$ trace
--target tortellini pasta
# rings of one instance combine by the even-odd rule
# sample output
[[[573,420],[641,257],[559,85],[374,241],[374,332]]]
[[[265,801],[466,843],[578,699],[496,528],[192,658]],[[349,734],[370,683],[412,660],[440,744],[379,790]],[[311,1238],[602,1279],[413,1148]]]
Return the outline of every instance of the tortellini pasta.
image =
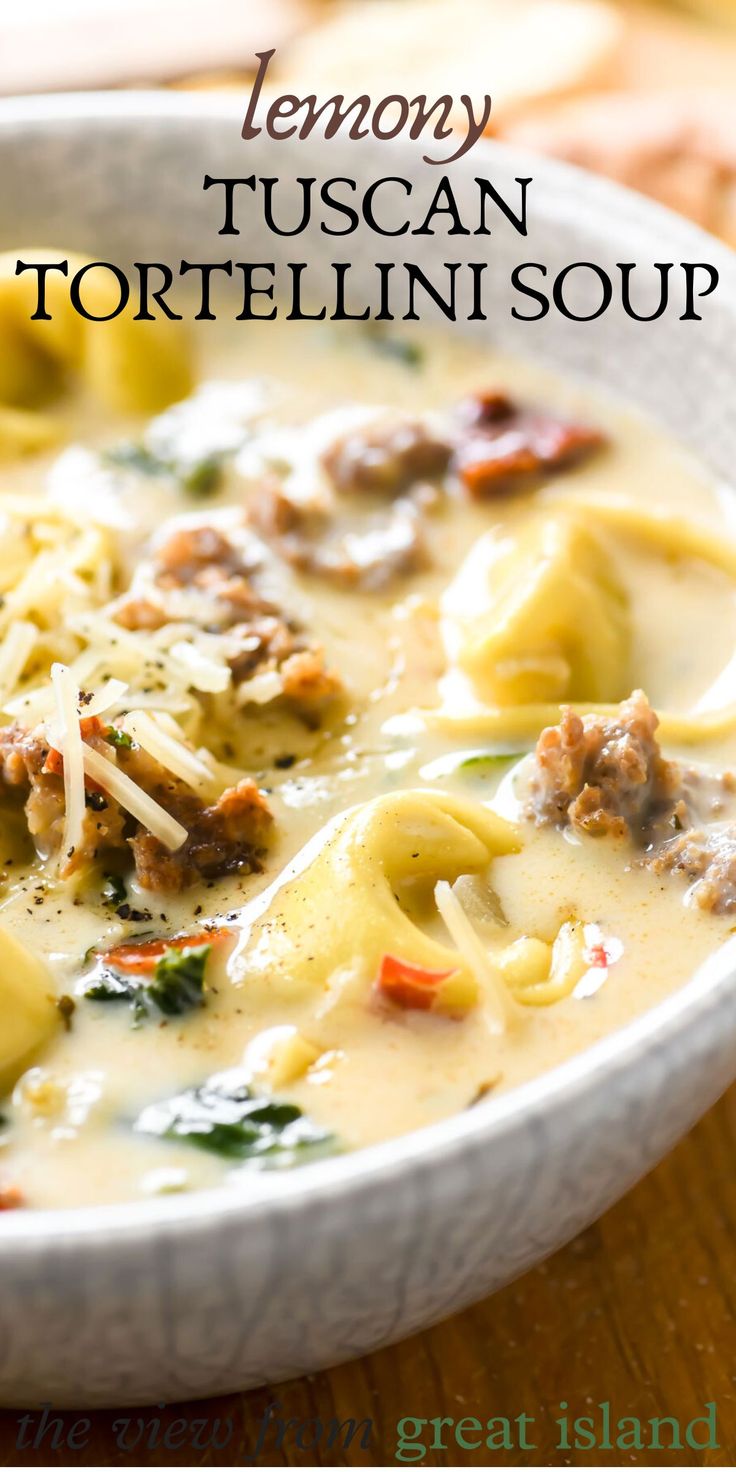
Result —
[[[579,498],[556,492],[546,496],[547,503],[561,512],[575,511],[600,525],[627,536],[649,548],[655,554],[665,558],[701,560],[724,572],[732,579],[736,578],[736,543],[732,538],[700,521],[672,513],[668,508],[643,505],[625,496],[600,493]]]
[[[500,707],[565,700],[616,701],[628,693],[631,632],[627,597],[615,578],[605,547],[577,516],[567,510],[532,515],[510,530],[492,529],[476,543],[447,590],[443,603],[443,629],[450,660],[469,678],[476,697]]]
[[[581,920],[563,922],[551,946],[537,938],[523,936],[509,946],[498,959],[502,975],[517,1001],[525,1005],[544,1006],[559,1001],[570,993],[591,967],[589,948],[586,942],[586,926]]]
[[[69,278],[87,263],[84,257],[57,251],[23,251],[0,254],[0,331],[4,343],[0,362],[0,454],[12,455],[38,449],[58,435],[58,426],[52,416],[42,411],[55,400],[69,379],[79,380],[109,408],[122,413],[155,411],[189,393],[192,380],[190,356],[181,324],[172,320],[136,321],[132,303],[110,321],[88,321],[74,310],[69,299]],[[84,279],[83,298],[86,309],[99,317],[114,310],[119,299],[118,287],[108,272],[90,271]],[[52,320],[31,320],[36,307],[37,284],[35,271],[15,275],[16,260],[32,263],[67,258],[70,276],[51,271],[46,278],[46,308]]]
[[[457,738],[481,737],[493,741],[534,740],[544,726],[558,722],[561,704],[569,704],[580,714],[615,715],[618,702],[642,677],[630,664],[632,632],[626,596],[617,583],[605,535],[632,540],[655,556],[671,561],[688,559],[703,562],[736,580],[736,542],[703,523],[617,495],[582,496],[548,491],[516,527],[493,529],[478,540],[447,590],[443,602],[443,632],[450,670],[443,703],[437,710],[424,712],[427,721]],[[736,702],[719,707],[674,711],[659,707],[662,739],[687,745],[725,736],[736,726]],[[458,673],[465,683],[456,702]]]
[[[344,813],[317,849],[316,856],[275,894],[267,910],[253,925],[236,966],[247,985],[261,976],[275,989],[290,997],[320,992],[342,978],[357,977],[366,987],[376,980],[386,954],[429,972],[451,972],[460,983],[476,986],[473,972],[457,949],[434,938],[415,919],[435,913],[432,896],[436,882],[486,870],[494,856],[519,850],[518,829],[482,805],[444,793],[417,789],[378,797]]]
[[[44,964],[15,939],[9,930],[0,926],[0,1094],[7,1092],[34,1055],[48,1040],[58,1024],[60,1015],[54,1001],[51,978]]]

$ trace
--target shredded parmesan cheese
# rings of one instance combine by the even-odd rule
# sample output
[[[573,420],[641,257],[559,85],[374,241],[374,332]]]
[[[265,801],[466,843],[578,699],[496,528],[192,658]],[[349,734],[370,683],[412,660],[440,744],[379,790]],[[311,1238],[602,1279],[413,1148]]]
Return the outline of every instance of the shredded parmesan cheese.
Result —
[[[6,701],[3,707],[4,712],[28,725],[35,724],[51,715],[55,707],[54,692],[47,679],[43,684],[26,691],[22,694]],[[68,666],[73,676],[76,690],[84,689],[90,684],[102,658],[100,651],[87,650]]]
[[[283,679],[277,670],[268,670],[256,675],[250,679],[242,682],[237,691],[236,698],[239,707],[249,703],[260,705],[266,704],[280,696],[283,692]]]
[[[11,625],[0,647],[0,699],[7,698],[15,687],[36,644],[38,636],[38,630],[34,624],[24,621],[17,621]]]
[[[83,745],[84,771],[139,821],[171,852],[180,848],[187,838],[187,830],[129,777],[118,768],[112,759],[108,759],[87,745]]]
[[[144,636],[129,630],[105,616],[104,611],[80,613],[72,619],[71,624],[74,631],[92,645],[104,644],[108,652],[108,657],[117,659],[126,655],[133,668],[139,670],[154,658],[150,633]]]
[[[171,645],[170,654],[183,668],[185,678],[194,688],[206,693],[220,693],[228,688],[231,682],[231,672],[228,666],[209,657],[191,640],[179,640]]]
[[[63,623],[69,608],[91,605],[93,590],[85,581],[75,576],[82,570],[98,573],[109,565],[107,543],[96,527],[81,533],[75,527],[75,536],[54,547],[44,547],[33,556],[21,578],[7,595],[0,611],[0,627],[8,627],[12,620],[32,614],[46,620],[51,628],[56,620]]]
[[[491,1031],[497,1034],[503,1033],[509,1020],[510,1011],[508,993],[501,977],[490,958],[451,886],[445,879],[435,885],[434,895],[437,908],[454,943],[480,984],[484,996],[491,1006],[486,1015]]]
[[[114,706],[118,704],[120,699],[128,689],[127,683],[110,677],[100,688],[85,705],[84,713],[86,717],[98,716],[109,711]]]
[[[164,767],[190,786],[196,789],[211,789],[214,785],[213,773],[197,755],[188,748],[168,730],[163,728],[153,716],[138,710],[126,716],[124,724],[126,730],[135,741]]]
[[[70,625],[74,632],[96,647],[104,647],[108,663],[124,669],[133,678],[141,678],[146,682],[154,677],[162,686],[167,682],[180,690],[192,688],[214,693],[227,689],[232,673],[226,665],[217,663],[197,649],[190,640],[180,639],[167,649],[164,642],[171,638],[172,626],[157,632],[128,630],[101,613],[95,614],[85,612],[71,618]]]
[[[62,869],[66,862],[71,860],[81,844],[85,805],[85,791],[82,741],[77,703],[78,693],[73,677],[66,666],[55,662],[50,671],[59,723],[61,752],[63,757],[63,772],[65,807],[65,816],[61,850]]]

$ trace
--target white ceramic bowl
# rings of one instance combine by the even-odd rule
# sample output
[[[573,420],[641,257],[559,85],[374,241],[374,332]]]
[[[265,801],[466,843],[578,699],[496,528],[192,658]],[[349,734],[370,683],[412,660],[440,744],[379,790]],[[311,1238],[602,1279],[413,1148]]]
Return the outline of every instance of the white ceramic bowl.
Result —
[[[692,980],[649,1014],[530,1085],[417,1134],[287,1174],[254,1177],[252,1193],[229,1189],[100,1209],[7,1214],[0,1218],[0,1401],[6,1405],[115,1405],[211,1395],[316,1369],[385,1345],[461,1308],[528,1268],[590,1222],[660,1158],[736,1075],[736,978],[723,960]],[[728,252],[672,214],[581,172],[485,145],[452,169],[453,186],[470,197],[474,175],[487,174],[501,186],[516,175],[533,175],[528,239],[500,226],[489,241],[453,237],[450,248],[429,242],[435,260],[487,258],[493,283],[491,319],[474,330],[518,352],[539,356],[629,397],[693,445],[715,473],[726,478],[736,462],[736,422],[731,403],[736,374],[736,270]],[[238,101],[215,96],[114,94],[17,100],[0,108],[0,245],[61,244],[110,259],[307,259],[326,272],[324,237],[274,242],[263,234],[218,237],[219,209],[201,187],[202,175],[326,173],[364,179],[401,173],[428,192],[439,175],[393,144],[241,143]],[[722,280],[700,323],[680,323],[674,314],[641,326],[613,308],[594,325],[572,325],[556,315],[528,326],[510,319],[508,280],[515,261],[544,260],[551,272],[572,261],[713,261]],[[427,259],[427,240],[353,241],[340,254],[363,270],[371,259]]]

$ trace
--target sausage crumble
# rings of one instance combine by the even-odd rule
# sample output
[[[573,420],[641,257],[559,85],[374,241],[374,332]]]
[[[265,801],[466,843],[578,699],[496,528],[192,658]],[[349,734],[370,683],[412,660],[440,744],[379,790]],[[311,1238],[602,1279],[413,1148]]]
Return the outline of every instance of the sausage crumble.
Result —
[[[663,758],[655,735],[659,720],[640,689],[622,703],[615,717],[586,716],[582,718],[567,707],[558,726],[545,728],[538,739],[530,788],[529,813],[539,824],[569,825],[583,833],[633,838],[640,843],[658,820],[671,813],[680,796],[681,781],[679,765]]]
[[[100,860],[113,865],[128,861],[132,850],[137,879],[144,888],[155,891],[182,890],[202,878],[216,878],[232,872],[259,872],[273,818],[266,799],[252,778],[244,778],[211,803],[171,774],[133,743],[130,747],[110,746],[103,721],[97,718],[81,721],[83,739],[95,749],[100,750],[189,831],[182,848],[172,853],[95,783],[86,778],[87,805],[84,816],[81,841],[75,851],[62,856],[61,875],[64,879]],[[65,810],[62,756],[50,745],[43,727],[29,731],[16,724],[0,729],[0,780],[7,790],[6,796],[22,806],[30,836],[42,858],[58,852],[63,832]]]
[[[640,863],[657,875],[674,874],[690,880],[692,898],[699,908],[718,914],[736,911],[736,820],[703,821],[719,819],[736,790],[736,775],[728,772],[713,778],[663,757],[656,736],[658,719],[641,690],[622,703],[616,717],[587,716],[583,718],[566,708],[558,726],[544,729],[537,742],[526,814],[540,825],[570,826],[582,834],[632,840],[643,852]]]

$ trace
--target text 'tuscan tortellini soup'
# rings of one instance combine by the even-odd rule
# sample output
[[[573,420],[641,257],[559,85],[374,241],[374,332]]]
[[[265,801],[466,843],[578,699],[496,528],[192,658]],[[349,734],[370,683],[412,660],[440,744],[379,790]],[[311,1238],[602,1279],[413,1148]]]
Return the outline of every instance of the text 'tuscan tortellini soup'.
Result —
[[[6,349],[0,369],[0,1095],[0,1205],[18,1209],[116,1200],[224,1183],[247,1192],[255,1170],[290,1168],[400,1134],[464,1110],[557,1064],[668,995],[729,941],[736,906],[736,546],[727,497],[650,425],[545,374],[473,345],[412,330],[254,323],[229,336],[205,325],[192,347],[175,322],[86,324],[58,299],[50,323],[35,323],[12,257],[0,260],[0,318]]]

